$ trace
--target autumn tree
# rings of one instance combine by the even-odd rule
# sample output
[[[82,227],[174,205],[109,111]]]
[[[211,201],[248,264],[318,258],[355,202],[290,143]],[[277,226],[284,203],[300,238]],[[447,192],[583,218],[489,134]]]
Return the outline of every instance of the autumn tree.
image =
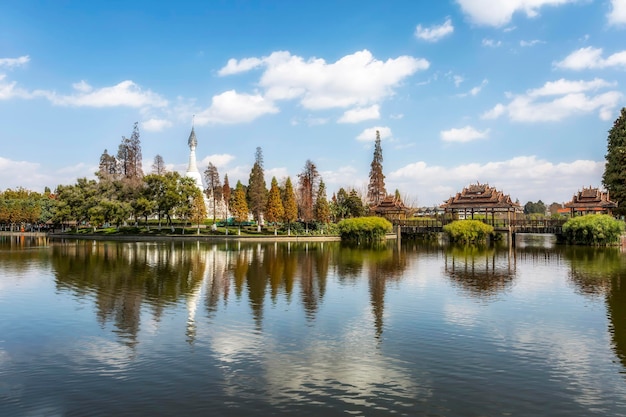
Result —
[[[615,212],[622,215],[626,215],[626,107],[621,109],[620,115],[615,121],[613,126],[609,131],[607,143],[607,152],[605,156],[606,160],[605,168],[602,179],[603,186],[608,190],[611,200],[618,203],[618,207]]]
[[[370,179],[368,189],[367,199],[370,204],[376,205],[386,197],[386,192],[382,165],[383,159],[380,135],[379,131],[377,129],[376,134],[374,152],[369,177]]]
[[[123,178],[138,179],[143,178],[142,161],[142,156],[139,131],[137,122],[136,121],[130,138],[123,137],[118,149],[117,159],[119,164],[119,170]]]
[[[287,177],[284,188],[282,197],[284,212],[283,216],[283,220],[288,226],[288,232],[290,235],[290,224],[297,220],[298,210],[295,195],[290,177]]]
[[[311,160],[306,160],[303,171],[298,175],[299,179],[299,189],[298,187],[299,195],[299,217],[307,224],[313,220],[314,220],[314,207],[319,179],[319,174],[315,165]]]
[[[197,234],[200,234],[200,225],[205,219],[207,214],[206,211],[206,207],[203,196],[200,192],[194,193],[190,214],[190,219],[192,222],[197,224]]]
[[[278,185],[278,182],[274,176],[272,180],[265,211],[265,216],[267,221],[274,223],[281,221],[284,215],[284,209],[280,189]]]
[[[247,221],[249,211],[246,199],[246,195],[242,182],[238,181],[235,188],[234,192],[232,193],[229,206],[232,214],[236,222],[241,223]]]
[[[260,224],[262,217],[262,215],[267,203],[267,191],[264,177],[263,160],[262,151],[260,147],[256,147],[255,162],[251,171],[248,184],[247,197],[249,208],[255,220]]]
[[[228,175],[226,173],[224,176],[223,190],[222,193],[224,201],[226,205],[226,217],[228,217],[230,200],[231,196],[231,189],[229,183]]]
[[[216,220],[216,206],[217,200],[222,198],[223,190],[220,180],[220,178],[217,167],[215,167],[210,161],[204,173],[205,181],[207,185],[205,192],[207,196],[210,200],[212,204],[213,220],[214,224]]]
[[[151,172],[152,174],[161,175],[166,174],[167,170],[163,157],[161,155],[157,154],[154,159],[152,166],[152,170]]]
[[[320,223],[327,224],[330,220],[330,207],[327,199],[325,185],[323,181],[324,180],[320,180],[314,209],[315,213],[315,220]]]

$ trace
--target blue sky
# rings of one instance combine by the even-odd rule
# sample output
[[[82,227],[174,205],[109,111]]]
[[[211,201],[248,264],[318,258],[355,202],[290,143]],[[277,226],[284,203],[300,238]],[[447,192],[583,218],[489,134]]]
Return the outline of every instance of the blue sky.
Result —
[[[607,133],[626,101],[626,0],[585,0],[315,1],[47,1],[11,0],[0,3],[0,189],[23,187],[37,191],[75,182],[78,177],[93,177],[102,151],[116,152],[122,136],[130,136],[134,122],[139,122],[145,173],[149,173],[154,156],[161,155],[170,169],[185,173],[189,152],[187,142],[194,115],[199,169],[203,171],[210,160],[234,185],[238,179],[246,184],[257,146],[262,147],[268,184],[272,176],[295,178],[309,158],[317,165],[331,195],[341,187],[366,189],[376,130],[381,132],[387,190],[399,189],[409,205],[437,205],[472,182],[487,183],[521,201],[566,202],[583,186],[601,186]]]

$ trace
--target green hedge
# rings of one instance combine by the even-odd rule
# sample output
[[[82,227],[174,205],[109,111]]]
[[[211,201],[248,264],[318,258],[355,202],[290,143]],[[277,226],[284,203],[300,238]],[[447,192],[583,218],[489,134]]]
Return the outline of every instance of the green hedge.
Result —
[[[615,219],[609,215],[596,215],[593,214],[571,218],[563,226],[563,232],[565,239],[568,243],[584,245],[609,245],[619,243],[620,237],[624,231],[624,222]]]
[[[373,217],[364,217],[345,219],[339,222],[337,227],[342,240],[349,241],[373,241],[385,239],[385,235],[393,230],[393,225],[387,220],[381,217],[371,216]]]
[[[467,243],[472,243],[486,241],[487,239],[494,231],[493,227],[478,220],[457,220],[443,227],[444,232],[448,235],[449,239],[454,242]]]

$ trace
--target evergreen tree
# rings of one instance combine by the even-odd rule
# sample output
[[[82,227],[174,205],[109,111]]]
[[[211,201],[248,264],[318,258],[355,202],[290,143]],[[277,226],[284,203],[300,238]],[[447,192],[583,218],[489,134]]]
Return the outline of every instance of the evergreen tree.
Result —
[[[371,168],[369,176],[370,180],[368,187],[368,192],[367,199],[370,204],[376,205],[385,198],[386,192],[382,165],[383,159],[380,135],[379,131],[377,129],[373,159],[371,164]]]
[[[306,224],[314,219],[314,207],[318,184],[319,174],[315,165],[312,161],[307,160],[302,173],[298,175],[299,179],[299,216]]]
[[[106,148],[100,158],[99,169],[97,175],[99,179],[115,179],[117,172],[117,161],[115,156],[109,154]]]
[[[249,207],[255,220],[260,223],[262,215],[267,203],[267,191],[264,177],[263,160],[261,148],[257,146],[255,157],[255,161],[250,174],[247,193]]]
[[[136,121],[130,138],[123,137],[118,149],[117,159],[119,164],[119,172],[123,178],[126,178],[135,180],[143,178],[142,161],[142,156],[139,131],[137,122]]]
[[[220,177],[217,168],[210,161],[204,173],[205,181],[207,185],[205,192],[207,196],[212,202],[213,220],[215,224],[216,216],[216,204],[217,200],[222,198],[223,190],[220,180]]]
[[[230,203],[229,207],[236,221],[240,223],[247,221],[249,211],[248,206],[246,200],[246,195],[242,182],[238,181],[235,189],[231,196]]]
[[[277,180],[274,176],[272,180],[266,207],[265,211],[266,221],[274,223],[281,221],[284,215],[284,209],[280,191]]]
[[[606,164],[602,179],[602,183],[609,193],[610,200],[614,201],[618,203],[618,207],[615,212],[622,215],[626,215],[626,107],[621,109],[620,115],[615,121],[613,126],[609,131],[607,145]]]
[[[283,221],[289,225],[293,222],[297,220],[298,210],[295,195],[290,177],[287,177],[285,184],[284,190],[283,201],[284,212]]]
[[[330,220],[330,207],[327,199],[325,185],[322,179],[320,182],[317,194],[315,206],[315,220],[321,223],[327,224]]]
[[[229,207],[231,195],[231,189],[229,183],[228,175],[226,173],[224,177],[223,189],[222,193],[224,201],[226,205],[226,217],[228,217]]]

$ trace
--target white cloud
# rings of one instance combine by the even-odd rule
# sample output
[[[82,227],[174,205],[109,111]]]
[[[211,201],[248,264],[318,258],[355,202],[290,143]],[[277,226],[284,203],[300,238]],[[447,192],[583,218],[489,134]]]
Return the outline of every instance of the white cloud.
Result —
[[[422,26],[421,24],[416,27],[415,36],[420,39],[430,42],[436,42],[449,35],[453,33],[454,29],[450,18],[447,18],[445,22],[441,25],[434,25],[427,28]]]
[[[206,166],[210,162],[218,168],[222,168],[226,166],[235,159],[235,155],[225,154],[214,154],[204,157],[200,163],[201,165]]]
[[[5,81],[6,75],[0,73],[0,100],[7,100],[15,97],[20,98],[30,98],[31,94],[27,91],[23,89],[18,87],[16,82],[9,82]]]
[[[391,128],[387,127],[376,126],[371,128],[364,129],[361,134],[358,135],[356,139],[360,141],[369,142],[374,142],[376,139],[376,131],[379,131],[380,137],[382,139],[380,140],[393,137],[392,136]]]
[[[487,47],[491,47],[493,48],[501,46],[502,42],[500,41],[496,41],[492,39],[488,39],[486,38],[482,40],[482,45]]]
[[[527,201],[565,202],[570,200],[573,194],[585,184],[590,185],[599,184],[605,165],[605,161],[578,160],[570,162],[555,163],[532,156],[519,156],[508,160],[489,162],[483,164],[473,163],[450,167],[438,166],[430,166],[422,161],[411,163],[387,175],[389,182],[394,182],[399,189],[427,189],[428,193],[418,197],[419,205],[428,205],[439,204],[466,186],[477,181],[490,184],[506,194],[510,194],[513,200],[518,199],[523,203]]]
[[[463,76],[455,75],[453,77],[453,82],[454,80],[455,87],[459,87],[460,85],[464,80]]]
[[[60,184],[70,184],[75,182],[77,178],[81,177],[94,178],[94,173],[98,170],[97,166],[89,165],[82,163],[62,168],[52,172],[46,172],[44,168],[39,163],[27,161],[17,161],[4,158],[0,156],[0,183],[5,188],[14,188],[23,187],[30,190],[42,192],[46,186],[53,190]]]
[[[456,0],[462,10],[474,24],[498,27],[504,26],[510,22],[514,13],[521,12],[530,18],[536,17],[539,13],[539,9],[545,6],[557,6],[570,3],[574,3],[579,0],[479,0]]]
[[[524,94],[516,96],[512,94],[510,103],[505,105],[500,103],[482,115],[482,119],[494,119],[507,114],[512,121],[528,122],[538,122],[559,121],[575,115],[586,114],[597,111],[601,120],[610,120],[616,108],[624,97],[620,91],[610,91],[596,94],[597,90],[615,86],[601,79],[597,78],[590,81],[571,81],[563,79],[552,82],[548,82],[541,88],[529,90]]]
[[[158,132],[163,130],[172,126],[172,122],[168,120],[164,119],[150,118],[152,119],[142,122],[142,128],[147,131]]]
[[[356,123],[361,122],[366,120],[379,119],[380,117],[380,106],[376,104],[372,106],[364,108],[358,108],[346,111],[338,121],[338,123]]]
[[[482,90],[488,83],[488,79],[484,79],[481,83],[481,84],[472,88],[466,93],[460,94],[458,95],[459,97],[474,96],[478,95]]]
[[[21,66],[29,62],[31,60],[27,54],[26,56],[22,56],[17,58],[0,58],[0,67],[12,68],[15,67]]]
[[[402,56],[384,61],[376,60],[367,49],[345,56],[333,63],[327,63],[324,59],[316,58],[305,59],[285,51],[274,52],[268,57],[259,58],[265,68],[258,85],[264,89],[264,97],[270,101],[298,99],[304,108],[315,110],[334,108],[342,108],[375,104],[395,93],[394,89],[400,85],[404,79],[418,71],[427,69],[430,65],[427,60],[406,56]],[[220,71],[244,70],[251,66],[241,65],[243,61],[257,63],[257,58],[247,58],[237,63],[233,63]]]
[[[278,108],[269,100],[258,94],[253,95],[237,93],[235,90],[230,90],[218,95],[213,96],[211,106],[197,115],[195,119],[197,125],[216,124],[228,124],[249,122],[266,114],[271,114],[279,112]]]
[[[626,69],[626,50],[615,53],[606,58],[602,58],[603,52],[602,48],[585,47],[574,51],[563,60],[554,64],[557,68],[577,70],[592,69],[600,69],[612,67],[621,67]]]
[[[73,87],[76,93],[72,95],[58,95],[54,92],[39,90],[33,92],[33,96],[42,96],[48,98],[54,105],[82,107],[111,107],[124,106],[137,108],[142,107],[166,107],[168,102],[157,94],[149,90],[143,90],[131,80],[125,80],[111,87],[104,87],[99,89],[95,89],[84,81],[74,84]]]
[[[614,25],[621,25],[626,24],[626,0],[611,0],[612,7],[611,12],[607,15],[609,24]]]
[[[453,128],[445,131],[441,131],[440,134],[441,140],[445,142],[469,142],[474,140],[487,138],[489,133],[489,129],[483,130],[485,131],[480,131],[469,125],[462,128]]]
[[[241,60],[231,59],[228,60],[227,65],[218,71],[218,75],[223,76],[235,74],[248,71],[255,68],[259,67],[263,64],[263,60],[258,58],[245,58]]]
[[[522,40],[520,42],[520,46],[523,47],[531,47],[536,45],[539,44],[546,43],[543,41],[539,40],[535,39],[535,40],[528,41]]]

